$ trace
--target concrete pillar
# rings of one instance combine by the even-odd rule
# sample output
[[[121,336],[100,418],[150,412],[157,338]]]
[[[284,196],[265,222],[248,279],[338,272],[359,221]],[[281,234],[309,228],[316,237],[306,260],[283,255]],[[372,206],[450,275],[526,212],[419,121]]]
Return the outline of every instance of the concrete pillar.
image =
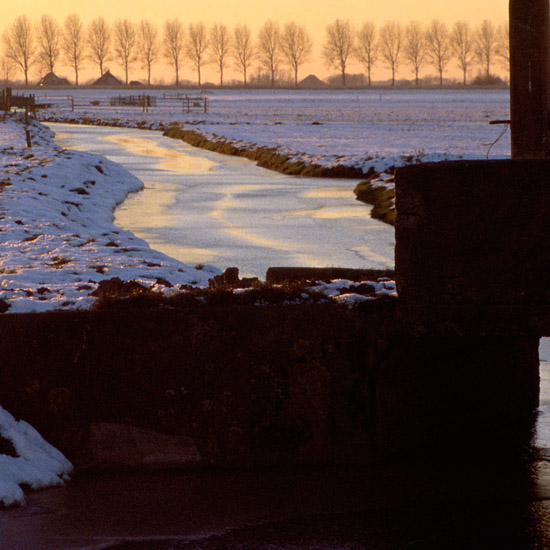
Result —
[[[512,158],[550,157],[550,4],[549,0],[510,0],[509,8],[510,20],[510,67]]]

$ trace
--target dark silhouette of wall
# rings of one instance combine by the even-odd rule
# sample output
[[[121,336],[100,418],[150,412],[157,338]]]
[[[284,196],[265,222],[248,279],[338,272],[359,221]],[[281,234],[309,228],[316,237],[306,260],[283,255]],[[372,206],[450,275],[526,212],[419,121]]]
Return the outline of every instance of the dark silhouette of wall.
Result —
[[[398,300],[375,300],[353,309],[332,304],[256,306],[202,306],[179,310],[140,310],[0,315],[0,404],[12,413],[28,421],[72,459],[79,468],[312,463],[365,463],[395,454],[408,455],[420,452],[495,449],[529,436],[533,410],[538,400],[538,338],[530,337],[432,335],[411,333],[406,310],[401,311]]]
[[[396,203],[398,212],[396,228],[396,277],[400,299],[408,304],[409,311],[434,330],[455,324],[457,333],[529,334],[540,336],[550,334],[550,287],[548,280],[550,265],[550,197],[548,190],[549,159],[455,162],[406,167],[397,172]]]

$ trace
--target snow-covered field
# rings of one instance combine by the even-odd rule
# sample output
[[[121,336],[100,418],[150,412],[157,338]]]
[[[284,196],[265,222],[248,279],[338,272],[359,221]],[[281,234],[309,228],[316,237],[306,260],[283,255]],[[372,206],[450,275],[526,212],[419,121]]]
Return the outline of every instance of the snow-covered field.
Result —
[[[490,149],[490,145],[499,135],[502,127],[489,125],[490,120],[509,119],[509,90],[385,90],[204,90],[210,101],[209,113],[199,111],[188,113],[174,103],[166,110],[160,100],[166,91],[115,90],[67,90],[75,99],[75,112],[70,111],[66,97],[63,102],[65,109],[45,110],[40,116],[62,119],[97,118],[120,125],[134,126],[139,122],[148,127],[156,128],[173,123],[190,126],[209,137],[222,138],[241,145],[276,147],[295,158],[325,166],[340,164],[361,167],[366,173],[371,166],[378,172],[413,161],[434,161],[448,159],[482,159],[489,153],[491,158],[510,156],[509,133]],[[158,106],[145,113],[139,108],[92,106],[91,101],[118,95],[126,96],[140,93],[152,94],[159,98]],[[40,90],[36,91],[38,100],[59,96],[61,92]]]

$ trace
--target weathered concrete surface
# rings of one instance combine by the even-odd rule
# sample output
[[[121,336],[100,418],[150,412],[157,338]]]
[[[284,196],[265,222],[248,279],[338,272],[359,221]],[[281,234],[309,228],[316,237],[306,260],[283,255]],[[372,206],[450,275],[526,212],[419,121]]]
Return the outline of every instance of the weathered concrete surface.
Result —
[[[507,329],[509,334],[528,333],[542,335],[550,335],[550,285],[547,278],[550,268],[550,159],[455,162],[411,166],[398,170],[396,177],[396,277],[400,298],[408,304],[411,315],[418,317],[418,326],[424,320],[427,328],[455,325],[456,333],[486,333],[493,322],[503,334]]]
[[[181,310],[139,310],[0,315],[0,404],[12,413],[28,421],[81,468],[148,467],[203,465],[247,465],[293,463],[365,463],[396,453],[410,453],[422,448],[439,449],[513,442],[524,422],[529,422],[538,398],[538,339],[534,337],[412,335],[397,300],[375,300],[355,310],[332,304],[261,306],[202,306]]]

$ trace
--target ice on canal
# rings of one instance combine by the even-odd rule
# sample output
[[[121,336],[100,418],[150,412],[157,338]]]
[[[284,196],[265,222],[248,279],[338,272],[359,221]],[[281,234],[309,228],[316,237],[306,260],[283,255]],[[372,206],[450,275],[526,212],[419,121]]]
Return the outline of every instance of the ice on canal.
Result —
[[[264,277],[269,266],[331,266],[361,268],[392,268],[394,261],[394,231],[392,227],[370,218],[368,206],[355,200],[353,192],[357,180],[347,180],[291,177],[258,167],[249,160],[209,152],[163,136],[159,132],[103,127],[50,124],[59,144],[103,155],[123,166],[145,183],[145,190],[129,197],[116,211],[115,224],[146,240],[153,248],[188,264],[213,264],[222,269],[231,266],[239,267],[243,275]]]

